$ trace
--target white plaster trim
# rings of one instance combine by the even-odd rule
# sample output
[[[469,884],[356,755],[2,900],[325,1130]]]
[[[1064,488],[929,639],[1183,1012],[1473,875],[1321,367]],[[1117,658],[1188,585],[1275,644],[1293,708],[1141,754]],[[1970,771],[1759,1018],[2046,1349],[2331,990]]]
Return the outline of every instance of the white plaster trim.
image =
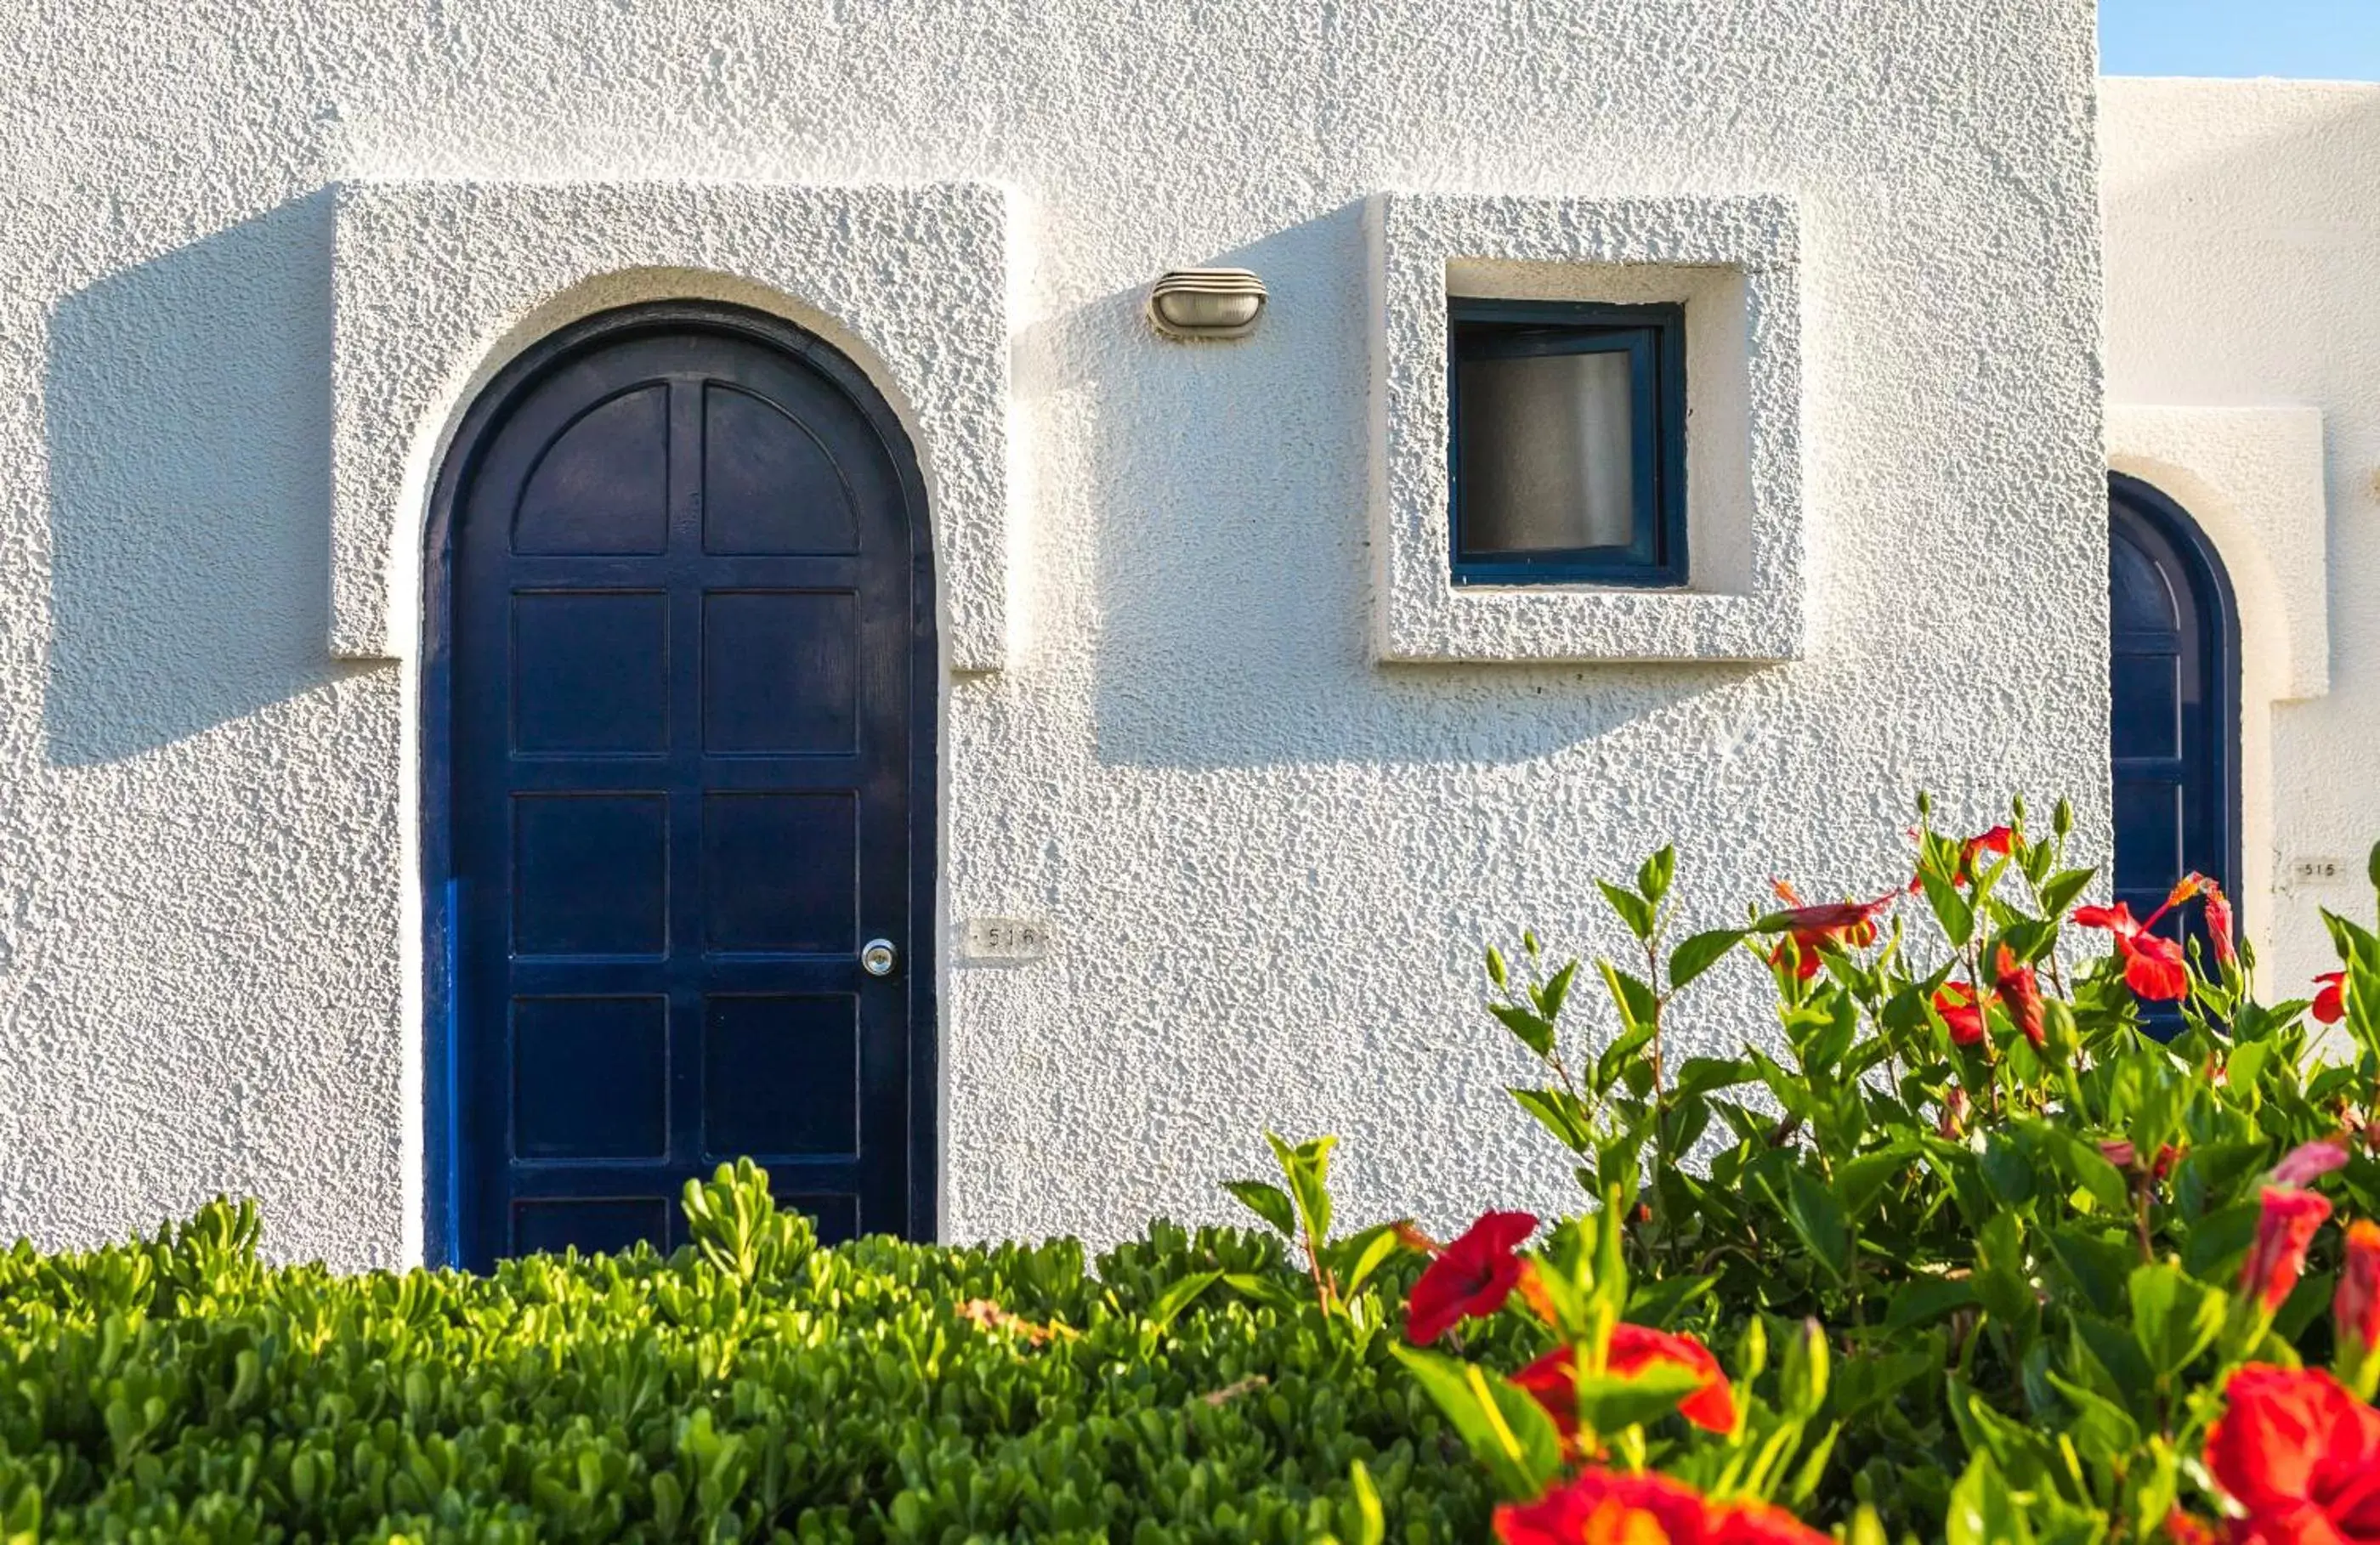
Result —
[[[2240,689],[2241,889],[2250,935],[2265,956],[2272,958],[2271,923],[2280,911],[2281,863],[2275,811],[2274,710],[2278,703],[2324,695],[2330,691],[2325,479],[2321,411],[2312,406],[2217,407],[2109,404],[2105,416],[2108,465],[2159,489],[2192,516],[2220,556],[2231,585],[2240,626]]]
[[[1403,661],[1772,661],[1799,658],[1804,639],[1798,235],[1793,204],[1777,196],[1562,199],[1382,193],[1367,205],[1374,284],[1374,642],[1378,658]],[[1448,294],[1629,302],[1676,301],[1687,308],[1689,579],[1682,589],[1453,586],[1448,561],[1446,304]]]
[[[1014,614],[1008,591],[1009,217],[1002,191],[978,184],[846,187],[574,183],[355,182],[337,189],[333,278],[331,653],[355,658],[406,658],[419,646],[419,559],[428,493],[447,440],[477,388],[519,351],[576,317],[645,299],[734,300],[779,314],[827,338],[873,378],[910,432],[927,481],[947,663],[956,670],[994,670],[1005,665]]]

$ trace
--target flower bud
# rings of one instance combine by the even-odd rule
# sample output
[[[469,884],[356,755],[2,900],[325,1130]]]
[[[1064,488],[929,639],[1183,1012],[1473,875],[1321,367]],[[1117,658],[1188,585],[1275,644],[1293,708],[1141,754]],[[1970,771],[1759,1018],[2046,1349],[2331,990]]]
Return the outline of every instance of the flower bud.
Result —
[[[2380,1378],[2380,1224],[2361,1218],[2348,1227],[2344,1260],[2333,1303],[2341,1379],[2367,1401]]]
[[[2268,1186],[2262,1192],[2262,1207],[2252,1245],[2243,1265],[2240,1287],[2267,1315],[2277,1312],[2297,1285],[2313,1238],[2331,1213],[2331,1204],[2318,1193],[2284,1186]]]

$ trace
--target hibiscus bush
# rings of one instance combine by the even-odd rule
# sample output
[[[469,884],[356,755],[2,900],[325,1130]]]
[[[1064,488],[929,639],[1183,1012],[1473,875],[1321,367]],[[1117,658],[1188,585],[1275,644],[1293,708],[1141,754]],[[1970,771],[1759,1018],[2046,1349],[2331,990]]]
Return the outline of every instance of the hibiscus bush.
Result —
[[[823,1249],[747,1163],[686,1188],[687,1247],[508,1261],[487,1277],[431,1270],[353,1276],[261,1261],[254,1208],[218,1202],[187,1223],[96,1251],[0,1251],[0,1541],[555,1540],[1408,1542],[1500,1538],[1510,1545],[2121,1545],[2380,1540],[2380,914],[2327,918],[2340,969],[2268,1004],[2219,888],[2190,875],[2149,916],[2091,903],[2063,809],[2036,835],[2023,814],[1973,837],[1935,832],[1922,805],[1910,865],[1859,899],[1809,902],[1788,885],[1730,926],[1682,935],[1672,853],[1601,887],[1622,948],[1586,966],[1524,935],[1514,957],[1488,953],[1488,1011],[1540,1073],[1512,1092],[1580,1188],[1569,1217],[1490,1208],[1442,1243],[1403,1219],[1345,1229],[1331,1201],[1332,1140],[1271,1141],[1278,1177],[1230,1183],[1265,1230],[1150,1228],[1093,1261],[1074,1241],[951,1249],[875,1238]],[[1712,1056],[1711,985],[1728,972],[1767,984],[1775,1021],[1720,1026],[1739,1049]]]
[[[1736,925],[1676,938],[1671,852],[1600,888],[1627,944],[1619,960],[1556,960],[1531,934],[1514,959],[1488,951],[1489,1010],[1543,1073],[1511,1093],[1567,1155],[1583,1193],[1578,1215],[1555,1222],[1494,1210],[1443,1247],[1398,1224],[1331,1240],[1320,1166],[1328,1144],[1278,1144],[1285,1183],[1232,1189],[1301,1247],[1319,1306],[1353,1327],[1399,1311],[1387,1302],[1349,1302],[1383,1250],[1421,1250],[1429,1263],[1401,1308],[1406,1360],[1505,1499],[1494,1525],[1505,1541],[1811,1540],[1998,1542],[2380,1540],[2380,972],[2374,922],[2325,914],[2342,964],[2298,996],[2266,1003],[2219,887],[2192,875],[2151,916],[2082,902],[2093,875],[2069,860],[2066,808],[2037,834],[2024,814],[1972,838],[1934,831],[1922,804],[1911,867],[1864,899],[1809,903],[1786,885]],[[1728,1056],[1673,1055],[1700,984],[1726,971],[1762,972],[1775,991],[1777,1023]]]

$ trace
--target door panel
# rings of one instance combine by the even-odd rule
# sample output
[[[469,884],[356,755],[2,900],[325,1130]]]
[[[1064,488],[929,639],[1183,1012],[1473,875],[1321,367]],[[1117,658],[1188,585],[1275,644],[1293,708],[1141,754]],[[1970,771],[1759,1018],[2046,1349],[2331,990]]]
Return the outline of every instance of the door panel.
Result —
[[[2109,563],[2111,754],[2116,836],[2114,894],[2142,918],[2158,910],[2180,875],[2194,871],[2215,878],[2231,893],[2237,874],[2237,645],[2228,583],[2212,550],[2183,511],[2146,484],[2120,477],[2111,479]],[[2204,933],[2197,908],[2178,911],[2159,930],[2180,937]],[[2179,1027],[2179,1009],[2160,1005],[2149,1016],[2155,1029]]]
[[[922,906],[930,900],[932,635],[921,490],[896,424],[849,365],[793,331],[715,310],[679,308],[673,315],[599,320],[499,380],[467,426],[443,493],[450,646],[438,663],[451,781],[440,791],[449,905],[456,1255],[473,1266],[517,1250],[680,1243],[676,1192],[719,1160],[749,1154],[832,1236],[917,1229],[917,1046],[930,1032]],[[870,977],[857,963],[862,942],[880,935],[905,958],[892,977]]]

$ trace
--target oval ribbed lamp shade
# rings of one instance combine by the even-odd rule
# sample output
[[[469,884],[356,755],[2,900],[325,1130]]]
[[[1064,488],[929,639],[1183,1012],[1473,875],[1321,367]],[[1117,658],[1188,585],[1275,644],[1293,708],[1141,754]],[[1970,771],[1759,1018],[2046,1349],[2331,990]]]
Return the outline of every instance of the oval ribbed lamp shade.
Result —
[[[1251,271],[1232,268],[1203,268],[1169,271],[1151,288],[1148,308],[1152,322],[1161,334],[1179,339],[1230,339],[1245,336],[1255,329],[1269,298],[1262,280]]]

